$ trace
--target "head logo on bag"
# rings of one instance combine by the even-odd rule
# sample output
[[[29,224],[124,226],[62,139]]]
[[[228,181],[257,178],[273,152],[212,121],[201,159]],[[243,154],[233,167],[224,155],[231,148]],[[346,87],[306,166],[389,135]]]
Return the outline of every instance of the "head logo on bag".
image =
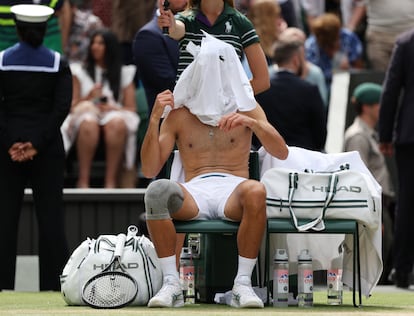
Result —
[[[100,274],[113,262],[115,249],[117,242],[117,235],[102,235],[95,239],[88,239],[84,241],[75,249],[63,270],[61,277],[61,291],[64,299],[68,305],[86,305],[82,298],[82,291],[86,283],[92,278]],[[158,292],[162,285],[162,274],[157,255],[154,247],[151,241],[143,235],[136,236],[138,229],[133,225],[128,228],[128,233],[125,240],[122,256],[120,258],[120,263],[115,263],[114,270],[119,271],[123,270],[135,280],[137,284],[137,295],[130,304],[133,305],[146,305],[151,297]]]
[[[337,193],[338,192],[341,191],[357,193],[361,193],[362,189],[361,187],[357,186],[350,185],[348,186],[340,186],[336,188]],[[315,191],[324,192],[329,192],[329,187],[325,186],[312,186],[312,192],[317,192]]]

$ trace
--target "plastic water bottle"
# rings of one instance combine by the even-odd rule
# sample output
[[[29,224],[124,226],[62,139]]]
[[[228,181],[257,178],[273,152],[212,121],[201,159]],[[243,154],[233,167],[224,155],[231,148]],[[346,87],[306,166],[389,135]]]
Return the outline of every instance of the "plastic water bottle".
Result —
[[[191,248],[183,247],[181,252],[180,259],[180,267],[179,269],[180,281],[183,291],[184,300],[185,304],[195,304],[195,271],[192,258]]]
[[[331,267],[327,271],[327,303],[330,305],[341,305],[343,300],[343,294],[342,271],[342,265],[341,263],[342,257],[338,257],[333,259],[331,263]]]
[[[274,257],[273,266],[273,306],[278,307],[288,307],[289,280],[289,264],[287,251],[284,249],[277,249]]]
[[[312,258],[310,254],[308,249],[303,249],[300,253],[298,257],[298,307],[309,307],[313,306],[313,273]]]

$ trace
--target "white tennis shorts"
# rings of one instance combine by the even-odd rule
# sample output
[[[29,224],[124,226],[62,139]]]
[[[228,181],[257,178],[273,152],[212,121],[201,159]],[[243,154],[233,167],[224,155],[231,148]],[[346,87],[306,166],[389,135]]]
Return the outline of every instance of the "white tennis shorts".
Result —
[[[224,208],[229,197],[238,185],[248,179],[225,173],[208,173],[196,177],[187,182],[182,184],[192,196],[198,206],[199,212],[198,216],[194,219],[215,219],[220,218],[230,220],[224,216]]]

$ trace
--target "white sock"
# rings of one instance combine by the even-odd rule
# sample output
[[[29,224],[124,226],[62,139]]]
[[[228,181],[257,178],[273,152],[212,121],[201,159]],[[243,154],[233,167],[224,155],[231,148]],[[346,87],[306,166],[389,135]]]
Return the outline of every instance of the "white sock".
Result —
[[[159,258],[160,263],[162,272],[163,272],[164,279],[168,276],[172,276],[177,279],[179,279],[178,270],[177,272],[176,263],[176,257],[175,255],[167,257]]]
[[[239,277],[244,276],[250,279],[254,268],[256,264],[257,260],[257,258],[252,259],[243,257],[239,255],[238,258],[238,271],[235,279],[236,281]]]

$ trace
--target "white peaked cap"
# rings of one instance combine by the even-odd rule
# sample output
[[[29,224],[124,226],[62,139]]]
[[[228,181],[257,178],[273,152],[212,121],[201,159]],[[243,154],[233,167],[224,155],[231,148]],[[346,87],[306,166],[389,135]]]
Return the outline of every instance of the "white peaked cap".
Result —
[[[46,22],[50,16],[54,13],[53,9],[49,7],[44,5],[28,4],[18,4],[20,5],[15,5],[10,8],[11,12],[15,14],[16,20],[24,22],[33,23],[39,23]]]

